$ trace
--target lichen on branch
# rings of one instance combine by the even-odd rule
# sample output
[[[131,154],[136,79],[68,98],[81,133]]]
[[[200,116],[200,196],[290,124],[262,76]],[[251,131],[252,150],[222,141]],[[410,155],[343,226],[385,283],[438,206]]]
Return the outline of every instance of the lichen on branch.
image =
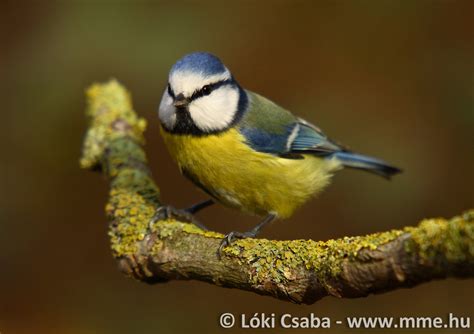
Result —
[[[342,297],[361,297],[402,287],[408,287],[430,280],[447,277],[474,277],[474,209],[449,220],[440,218],[423,220],[418,226],[363,236],[347,237],[335,240],[323,241],[301,240],[279,241],[260,239],[249,239],[239,240],[224,249],[221,260],[215,254],[223,235],[212,231],[204,231],[194,225],[174,220],[153,222],[152,218],[156,210],[161,204],[159,200],[159,189],[152,179],[143,148],[146,122],[134,112],[129,93],[115,79],[103,84],[95,84],[87,91],[88,105],[87,114],[90,120],[90,125],[86,134],[80,163],[82,168],[101,171],[107,178],[110,185],[109,199],[106,208],[112,252],[123,272],[139,280],[150,283],[161,282],[174,279],[195,279],[223,286],[242,289],[299,303],[311,303],[327,295]]]

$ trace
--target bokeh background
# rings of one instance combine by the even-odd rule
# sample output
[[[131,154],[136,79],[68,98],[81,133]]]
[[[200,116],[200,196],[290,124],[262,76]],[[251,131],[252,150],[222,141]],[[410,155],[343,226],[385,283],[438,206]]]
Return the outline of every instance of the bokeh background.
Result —
[[[248,1],[218,2],[193,1],[141,2],[22,2],[2,1],[0,6],[0,75],[2,156],[0,162],[0,333],[219,333],[218,317],[223,311],[252,315],[256,312],[306,314],[310,312],[336,320],[355,315],[421,316],[454,314],[474,317],[474,281],[447,279],[363,299],[343,300],[328,297],[310,306],[295,305],[237,290],[225,289],[198,282],[173,282],[152,286],[133,281],[120,274],[110,254],[104,210],[108,185],[100,175],[78,169],[81,143],[86,128],[84,92],[90,83],[116,78],[131,90],[136,111],[149,121],[146,150],[164,201],[181,208],[206,197],[181,176],[167,154],[158,132],[157,109],[170,66],[185,53],[203,50],[218,54],[244,87],[259,92],[323,128],[333,138],[361,152],[381,157],[405,170],[390,182],[365,173],[344,170],[335,177],[333,185],[317,199],[310,202],[290,220],[275,223],[264,231],[264,237],[279,239],[307,238],[324,239],[369,233],[414,224],[423,217],[452,217],[474,205],[474,37],[474,3],[470,1],[289,1],[255,2]],[[217,206],[200,214],[202,221],[219,231],[247,230],[257,219]],[[338,326],[329,332],[349,331]]]

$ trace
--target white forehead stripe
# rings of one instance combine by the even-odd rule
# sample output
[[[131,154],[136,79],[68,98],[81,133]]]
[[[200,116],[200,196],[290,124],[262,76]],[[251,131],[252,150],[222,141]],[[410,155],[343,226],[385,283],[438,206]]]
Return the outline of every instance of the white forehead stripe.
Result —
[[[225,80],[231,79],[231,75],[228,69],[222,73],[207,76],[202,73],[185,71],[186,72],[174,72],[170,75],[169,79],[169,83],[171,87],[175,94],[183,93],[187,97],[191,96],[193,92],[201,88],[205,85]]]

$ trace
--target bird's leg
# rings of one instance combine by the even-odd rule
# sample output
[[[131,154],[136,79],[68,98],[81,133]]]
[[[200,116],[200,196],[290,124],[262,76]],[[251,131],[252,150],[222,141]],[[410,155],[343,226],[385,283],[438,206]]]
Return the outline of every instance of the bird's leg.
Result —
[[[184,211],[194,214],[209,206],[213,205],[215,203],[214,200],[210,199],[208,199],[208,200],[200,202],[184,210]]]
[[[246,232],[239,232],[233,231],[226,235],[221,242],[219,247],[217,251],[217,255],[220,259],[221,253],[223,248],[228,246],[237,239],[249,238],[253,238],[257,236],[262,228],[266,225],[274,220],[278,216],[275,214],[269,214],[258,224],[251,230]]]
[[[195,225],[204,230],[208,230],[208,228],[204,225],[195,219],[193,215],[199,211],[215,203],[212,199],[204,201],[198,203],[186,209],[177,209],[171,206],[165,205],[158,208],[155,213],[152,219],[150,224],[154,223],[161,220],[174,219],[194,224]]]

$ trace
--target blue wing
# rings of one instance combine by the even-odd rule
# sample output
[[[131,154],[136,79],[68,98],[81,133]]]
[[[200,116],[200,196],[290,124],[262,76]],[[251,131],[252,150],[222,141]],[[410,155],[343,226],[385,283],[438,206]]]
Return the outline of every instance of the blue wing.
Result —
[[[392,175],[400,172],[400,170],[378,159],[354,153],[343,146],[331,140],[317,127],[297,117],[263,97],[250,91],[246,91],[249,97],[250,104],[244,116],[237,127],[249,146],[259,152],[263,152],[290,159],[299,159],[306,155],[314,155],[322,158],[337,159],[345,166],[368,171],[388,178]]]
[[[290,155],[296,153],[309,153],[324,156],[344,149],[330,140],[316,127],[302,120],[297,119],[296,121],[289,124],[283,125],[276,131],[270,132],[260,128],[246,126],[240,128],[240,132],[244,135],[249,145],[255,150],[261,152],[284,156]]]
[[[243,134],[248,145],[258,152],[268,153],[282,156],[291,155],[295,156],[297,152],[301,153],[324,154],[341,150],[341,148],[326,137],[318,128],[295,116],[291,113],[263,97],[250,91],[245,91],[249,98],[249,104],[245,113],[238,126],[239,131]]]
[[[249,145],[256,151],[273,154],[287,158],[301,158],[303,154],[309,154],[325,158],[337,158],[344,166],[367,171],[388,178],[393,175],[399,173],[401,170],[388,164],[382,160],[354,153],[341,145],[337,144],[331,140],[318,128],[302,120],[299,120],[286,126],[282,130],[277,133],[273,133],[260,129],[249,127],[244,127],[239,130],[245,137]]]
[[[279,131],[279,133],[274,133],[266,131],[266,130],[253,127],[244,127],[240,128],[240,132],[243,134],[246,139],[247,144],[255,150],[259,152],[268,153],[278,155],[284,154],[288,152],[287,145],[288,139],[293,125],[289,125],[282,130],[284,131]]]
[[[293,138],[289,137],[289,148],[292,153],[311,153],[320,156],[326,156],[335,152],[342,151],[346,149],[329,139],[321,130],[313,125],[308,123],[305,121],[300,119],[296,125],[295,131],[298,130],[293,136]]]

